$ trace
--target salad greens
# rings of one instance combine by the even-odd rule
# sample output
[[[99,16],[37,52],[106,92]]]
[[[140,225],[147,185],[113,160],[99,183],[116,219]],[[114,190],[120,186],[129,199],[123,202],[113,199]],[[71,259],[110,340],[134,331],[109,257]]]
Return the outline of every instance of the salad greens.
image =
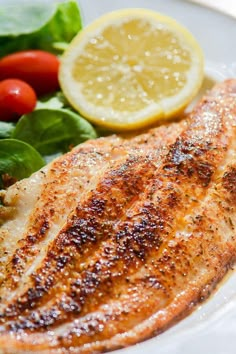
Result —
[[[3,188],[4,186],[3,176],[7,174],[8,175],[16,179],[20,179],[26,177],[30,175],[35,171],[41,168],[45,163],[42,157],[33,147],[29,145],[24,142],[13,139],[2,139],[0,142],[0,187]]]
[[[1,5],[0,10],[1,21],[0,28],[0,37],[9,36],[16,36],[24,34],[29,34],[37,31],[47,24],[54,15],[55,11],[55,5],[51,2],[46,6],[37,2],[29,4],[22,3],[18,6],[12,4],[8,5]]]
[[[36,108],[32,113],[22,116],[17,123],[0,122],[0,188],[5,187],[4,178],[15,180],[25,178],[40,168],[53,157],[57,156],[67,151],[72,147],[89,139],[96,138],[97,134],[93,126],[73,110],[61,92],[57,92],[52,95],[39,99]],[[80,11],[76,0],[68,0],[45,3],[45,0],[29,1],[14,5],[0,6],[0,57],[22,50],[33,49],[39,49],[58,54],[62,52],[82,27]]]
[[[95,130],[88,122],[77,114],[67,109],[53,108],[37,109],[31,113],[23,116],[21,118],[18,122],[13,132],[12,137],[26,142],[32,146],[43,155],[50,155],[59,152],[64,153],[70,149],[70,147],[77,145],[89,139],[92,139],[97,137]]]
[[[0,122],[0,158],[0,175],[7,173],[17,179],[26,177],[43,166],[47,162],[59,155],[68,151],[74,146],[79,144],[87,140],[96,138],[97,134],[93,126],[78,114],[69,109],[64,107],[63,95],[59,95],[54,97],[45,102],[38,102],[38,108],[30,114],[23,115],[15,125],[12,123]],[[2,188],[1,179],[0,180],[0,188]]]
[[[9,122],[9,123],[4,122],[0,121],[0,139],[2,139],[9,138],[11,135],[14,129],[14,124]]]
[[[47,109],[55,109],[66,108],[71,109],[71,107],[66,99],[64,95],[61,91],[58,91],[58,92],[45,96],[38,101],[37,104],[36,109],[46,108]]]
[[[82,22],[79,8],[76,0],[68,0],[60,3],[50,2],[46,4],[43,0],[31,3],[23,2],[17,6],[10,5],[0,6],[0,56],[2,56],[22,50],[31,49],[39,49],[49,51],[55,53],[59,53],[63,51],[82,27]]]

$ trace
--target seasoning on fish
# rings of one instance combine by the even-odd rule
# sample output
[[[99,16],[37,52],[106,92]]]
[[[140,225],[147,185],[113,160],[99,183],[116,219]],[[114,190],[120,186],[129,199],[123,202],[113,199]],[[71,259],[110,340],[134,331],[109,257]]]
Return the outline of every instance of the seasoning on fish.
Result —
[[[204,97],[185,121],[158,128],[130,139],[113,136],[86,142],[53,162],[27,179],[20,181],[1,194],[1,200],[4,210],[0,232],[0,351],[7,353],[98,353],[130,345],[150,337],[164,330],[189,313],[195,305],[207,298],[235,260],[236,248],[235,228],[236,220],[236,80],[229,80],[218,85]]]

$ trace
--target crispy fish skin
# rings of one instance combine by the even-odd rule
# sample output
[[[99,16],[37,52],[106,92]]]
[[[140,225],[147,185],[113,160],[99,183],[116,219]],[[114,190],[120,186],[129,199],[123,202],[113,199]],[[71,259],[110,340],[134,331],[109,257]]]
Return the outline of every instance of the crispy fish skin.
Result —
[[[0,229],[0,240],[2,247],[0,301],[0,353],[99,353],[136,343],[164,330],[190,312],[195,306],[209,296],[216,285],[235,261],[236,247],[236,80],[228,80],[218,85],[202,99],[185,122],[154,129],[147,133],[128,140],[113,136],[86,143],[60,158],[30,178],[10,187],[3,199],[6,206],[15,208]],[[27,217],[23,226],[19,229],[19,222],[22,218],[22,197]],[[34,188],[36,198],[29,198],[27,187]]]

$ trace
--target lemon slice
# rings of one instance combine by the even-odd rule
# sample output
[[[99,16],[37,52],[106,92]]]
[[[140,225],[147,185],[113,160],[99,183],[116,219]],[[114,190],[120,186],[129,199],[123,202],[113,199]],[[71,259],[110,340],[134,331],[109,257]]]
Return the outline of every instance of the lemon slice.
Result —
[[[140,128],[151,124],[161,119],[166,119],[180,113],[192,99],[199,89],[203,79],[203,54],[199,45],[191,33],[171,18],[146,9],[125,9],[106,14],[88,26],[75,37],[62,57],[59,75],[60,84],[65,95],[73,107],[92,122],[110,128],[120,130],[128,130]]]

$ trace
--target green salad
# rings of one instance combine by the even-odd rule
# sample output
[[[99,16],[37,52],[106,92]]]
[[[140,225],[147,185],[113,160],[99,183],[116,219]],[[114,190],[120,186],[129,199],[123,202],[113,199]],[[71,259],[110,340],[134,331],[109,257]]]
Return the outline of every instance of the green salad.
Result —
[[[39,169],[53,158],[68,151],[74,146],[87,140],[97,137],[97,132],[93,126],[70,107],[56,83],[54,91],[37,94],[38,85],[35,85],[36,101],[30,109],[26,109],[22,102],[19,109],[10,114],[5,107],[7,99],[3,100],[7,88],[0,90],[0,188],[6,187],[9,183],[27,177]],[[28,51],[36,50],[36,55],[42,55],[43,51],[49,52],[58,57],[63,53],[69,43],[82,27],[80,10],[76,1],[69,0],[58,3],[50,3],[45,6],[45,2],[23,3],[15,10],[10,6],[0,6],[0,86],[11,76],[8,72],[9,64],[13,77],[19,74],[18,66],[23,64],[19,55],[25,54],[25,66],[29,65],[27,60]],[[19,56],[11,61],[14,53]],[[25,101],[29,102],[29,96],[25,95]],[[17,105],[13,99],[11,106]],[[35,83],[39,78],[32,82],[33,89]],[[41,68],[48,65],[41,63]],[[23,75],[28,79],[27,72]],[[50,71],[48,76],[50,82]]]
[[[55,53],[60,53],[66,48],[69,43],[82,27],[82,21],[80,11],[76,0],[69,0],[58,3],[48,1],[47,6],[45,6],[45,1],[36,0],[28,3],[22,2],[17,8],[17,12],[14,5],[4,6],[0,6],[0,56],[26,49],[41,49]]]

